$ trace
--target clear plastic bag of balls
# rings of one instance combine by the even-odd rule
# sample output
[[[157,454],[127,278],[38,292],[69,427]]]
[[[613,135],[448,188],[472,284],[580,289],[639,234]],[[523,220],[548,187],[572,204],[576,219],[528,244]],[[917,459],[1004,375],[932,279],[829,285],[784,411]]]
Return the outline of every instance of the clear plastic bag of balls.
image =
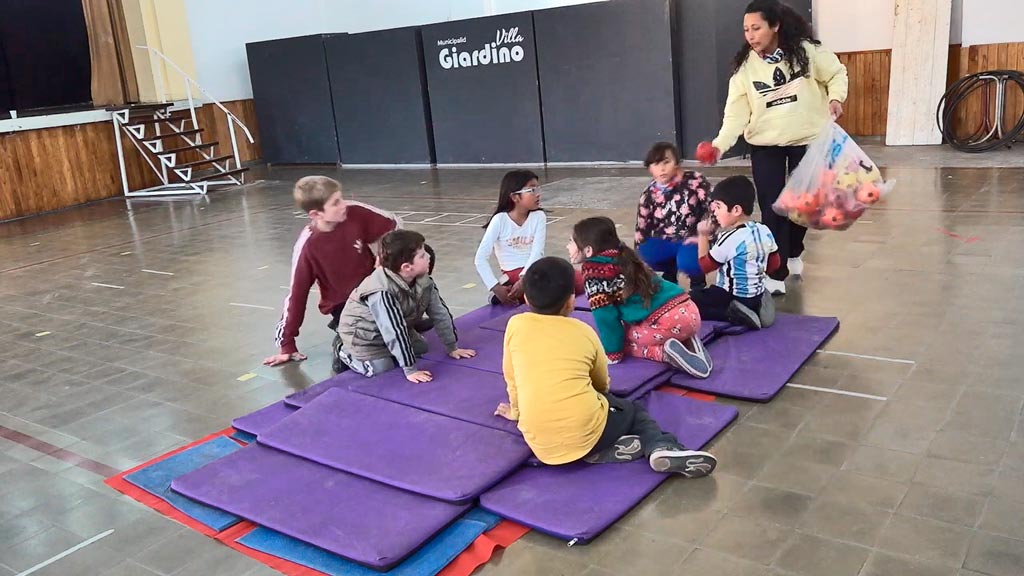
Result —
[[[792,173],[786,186],[773,206],[775,212],[802,226],[819,230],[844,230],[850,227],[864,212],[892,190],[895,181],[885,181],[877,167],[845,131],[831,120],[818,136],[809,144],[804,157]]]

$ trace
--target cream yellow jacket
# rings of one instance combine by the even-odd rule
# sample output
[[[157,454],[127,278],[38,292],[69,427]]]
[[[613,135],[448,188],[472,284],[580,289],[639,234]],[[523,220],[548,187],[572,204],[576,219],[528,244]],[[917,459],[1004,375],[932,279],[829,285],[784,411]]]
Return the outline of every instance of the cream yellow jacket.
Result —
[[[755,53],[750,54],[745,62],[730,80],[722,127],[713,145],[723,153],[733,147],[741,134],[751,145],[766,146],[806,145],[818,134],[829,119],[828,103],[832,100],[845,101],[848,90],[848,77],[846,68],[831,51],[804,41],[803,46],[808,55],[810,70],[808,75],[793,74],[787,63],[769,64]]]

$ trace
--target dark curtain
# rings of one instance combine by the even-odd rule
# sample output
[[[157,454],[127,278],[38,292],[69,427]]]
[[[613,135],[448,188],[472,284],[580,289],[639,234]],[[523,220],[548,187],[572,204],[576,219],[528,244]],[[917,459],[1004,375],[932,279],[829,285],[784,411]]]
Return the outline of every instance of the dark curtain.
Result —
[[[0,42],[4,50],[14,109],[19,110],[87,104],[91,102],[91,67],[89,41],[82,0],[0,0]]]
[[[5,119],[10,117],[9,111],[14,108],[13,92],[9,77],[5,50],[2,36],[0,36],[0,119]]]

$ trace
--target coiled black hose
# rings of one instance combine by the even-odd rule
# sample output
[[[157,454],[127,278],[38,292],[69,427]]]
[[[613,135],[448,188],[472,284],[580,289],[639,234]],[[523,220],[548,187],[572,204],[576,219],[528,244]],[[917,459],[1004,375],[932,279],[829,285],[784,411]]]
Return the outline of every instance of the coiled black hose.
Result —
[[[1024,73],[1014,70],[995,70],[969,75],[960,79],[949,88],[939,102],[936,115],[938,126],[944,138],[952,147],[963,152],[974,153],[987,152],[1004,146],[1008,147],[1024,133],[1024,111],[1012,129],[1004,133],[1001,138],[992,138],[992,134],[997,134],[996,127],[992,122],[991,105],[991,93],[996,90],[999,80],[1004,80],[1008,91],[1012,88],[1011,84],[1016,84],[1024,93]],[[967,137],[958,137],[953,126],[955,115],[959,106],[965,102],[972,93],[982,88],[986,89],[983,94],[985,119],[977,130]],[[1003,114],[1005,110],[996,110],[997,114]],[[1002,117],[996,118],[996,122],[1002,122]]]

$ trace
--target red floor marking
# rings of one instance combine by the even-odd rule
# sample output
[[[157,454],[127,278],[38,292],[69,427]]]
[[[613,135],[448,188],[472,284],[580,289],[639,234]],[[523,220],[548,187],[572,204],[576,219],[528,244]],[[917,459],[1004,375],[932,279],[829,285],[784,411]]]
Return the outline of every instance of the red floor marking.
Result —
[[[969,244],[980,240],[980,238],[976,236],[965,237],[941,227],[937,229],[942,233],[948,236],[962,241]]]
[[[41,453],[89,471],[105,478],[118,474],[118,470],[110,466],[58,447],[42,440],[0,425],[0,437],[27,447]]]
[[[701,401],[713,402],[716,398],[716,396],[700,392],[683,389],[668,385],[664,385],[654,390],[656,391],[666,393]]]

